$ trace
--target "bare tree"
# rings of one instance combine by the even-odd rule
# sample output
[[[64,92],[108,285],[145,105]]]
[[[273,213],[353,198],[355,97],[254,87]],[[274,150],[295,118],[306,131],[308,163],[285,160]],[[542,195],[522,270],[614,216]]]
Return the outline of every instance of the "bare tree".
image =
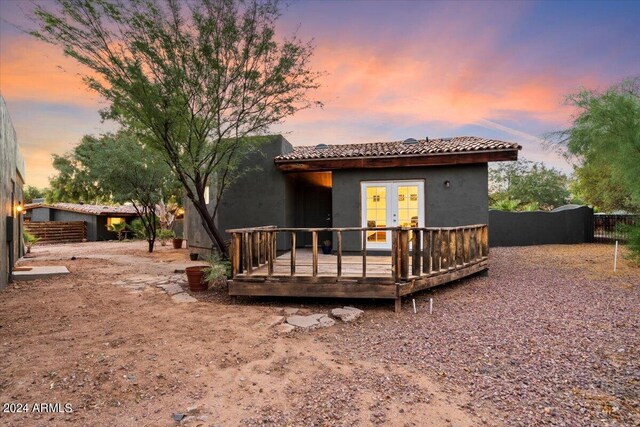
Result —
[[[55,0],[55,7],[39,6],[34,10],[38,29],[32,32],[34,36],[63,48],[65,53],[84,65],[83,80],[110,103],[102,113],[104,118],[115,119],[146,143],[160,151],[184,188],[184,193],[193,203],[211,240],[222,253],[226,254],[223,236],[214,223],[218,202],[210,213],[205,198],[205,189],[211,181],[215,182],[215,200],[219,201],[228,185],[242,172],[238,168],[239,159],[257,143],[250,136],[265,133],[269,127],[311,104],[307,97],[308,90],[317,88],[318,74],[310,69],[311,45],[293,37],[281,40],[276,37],[275,23],[280,14],[277,1],[196,0],[185,2],[174,0]]]

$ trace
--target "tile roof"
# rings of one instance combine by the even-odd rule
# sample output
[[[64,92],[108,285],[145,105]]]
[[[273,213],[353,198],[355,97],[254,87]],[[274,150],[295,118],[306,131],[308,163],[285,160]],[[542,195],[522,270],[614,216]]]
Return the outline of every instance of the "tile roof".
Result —
[[[302,160],[348,158],[357,158],[395,156],[422,156],[480,151],[519,150],[521,146],[517,144],[503,141],[470,136],[448,138],[420,140],[412,144],[401,141],[354,144],[349,144],[310,146],[303,146],[295,147],[293,151],[275,157],[275,162]]]
[[[32,203],[24,205],[26,210],[42,207],[64,210],[94,215],[138,215],[134,207],[129,205],[97,205],[73,203],[54,203],[50,204],[44,203]]]

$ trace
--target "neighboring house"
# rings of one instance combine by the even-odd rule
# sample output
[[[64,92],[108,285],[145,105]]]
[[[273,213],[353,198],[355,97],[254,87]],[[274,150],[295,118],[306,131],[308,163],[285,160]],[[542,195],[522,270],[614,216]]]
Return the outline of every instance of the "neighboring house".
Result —
[[[476,137],[461,137],[358,144],[325,145],[294,147],[282,136],[278,135],[244,160],[242,167],[249,171],[233,183],[225,192],[218,211],[217,224],[220,230],[271,225],[282,227],[391,227],[395,226],[446,227],[488,223],[488,162],[517,160],[519,144]],[[212,246],[193,207],[186,203],[185,235],[192,252],[207,252]],[[390,231],[370,231],[366,237],[368,251],[389,251],[391,247]],[[343,247],[345,251],[360,251],[362,244],[356,233],[344,235]],[[277,250],[288,250],[291,242],[284,236],[278,236]],[[301,246],[311,246],[310,236],[308,232],[297,243]],[[319,242],[334,237],[329,232],[319,235]]]
[[[0,95],[0,207],[2,211],[0,215],[0,289],[4,288],[11,279],[12,268],[16,261],[23,253],[21,226],[22,226],[21,212],[23,203],[22,191],[25,179],[25,164],[18,145],[16,135],[4,99]]]
[[[42,202],[38,202],[25,205],[26,215],[26,220],[33,223],[38,222],[60,222],[83,221],[86,226],[86,239],[89,241],[96,241],[117,239],[117,233],[108,231],[107,226],[111,224],[124,222],[130,223],[138,216],[133,206],[123,205],[118,206],[82,204],[76,203],[55,203],[49,204]]]

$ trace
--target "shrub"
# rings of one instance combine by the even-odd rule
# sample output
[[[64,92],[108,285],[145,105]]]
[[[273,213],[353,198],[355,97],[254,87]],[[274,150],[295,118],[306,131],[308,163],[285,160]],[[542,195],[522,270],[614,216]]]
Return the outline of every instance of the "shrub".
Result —
[[[161,242],[161,246],[166,246],[167,241],[171,239],[175,236],[175,233],[171,230],[166,229],[162,229],[157,232],[157,237],[160,241]]]
[[[516,211],[521,202],[516,199],[499,199],[489,207],[492,209],[504,211]]]
[[[630,258],[637,263],[640,263],[640,221],[636,221],[635,225],[629,226],[626,227],[628,238],[627,246],[630,251]]]
[[[32,246],[36,244],[40,239],[32,234],[25,230],[23,230],[23,237],[24,243],[26,247],[26,253],[30,253]]]
[[[133,233],[135,238],[140,239],[148,239],[147,232],[141,219],[139,218],[134,219],[129,226],[129,227]],[[157,233],[158,233],[156,237],[159,237],[160,225],[159,219],[156,216],[156,223]]]
[[[231,265],[228,260],[223,260],[217,252],[213,252],[207,259],[208,266],[204,270],[204,280],[208,282],[213,282],[230,276]]]

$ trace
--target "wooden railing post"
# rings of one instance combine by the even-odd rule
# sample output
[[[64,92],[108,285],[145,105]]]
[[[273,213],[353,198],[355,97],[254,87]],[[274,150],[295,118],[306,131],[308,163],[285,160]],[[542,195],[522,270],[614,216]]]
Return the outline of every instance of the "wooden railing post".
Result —
[[[260,252],[259,263],[264,265],[267,261],[267,232],[260,232]]]
[[[291,235],[291,249],[290,256],[291,254],[290,265],[290,272],[291,276],[294,276],[296,272],[296,232],[292,230]]]
[[[455,269],[457,266],[456,255],[456,230],[454,229],[449,231],[449,269]]]
[[[488,226],[484,224],[483,229],[482,236],[483,256],[487,257],[489,252],[488,233]]]
[[[423,260],[422,265],[423,269],[423,273],[428,274],[432,273],[432,258],[431,254],[432,248],[431,240],[432,236],[432,232],[429,230],[422,230],[423,246],[422,250],[423,252]]]
[[[273,241],[274,239],[274,232],[266,232],[266,246],[268,269],[268,276],[272,276],[274,268],[274,259],[275,257]]]
[[[463,232],[461,228],[456,228],[455,235],[456,233],[456,266],[460,266],[464,265],[464,253],[463,236]]]
[[[400,268],[399,264],[398,247],[398,232],[397,228],[391,231],[392,247],[392,275],[396,283],[399,282]]]
[[[442,230],[438,229],[433,232],[432,252],[433,256],[433,271],[436,272],[440,270],[442,265],[442,256],[441,251],[442,241],[441,243],[442,237]]]
[[[238,274],[240,270],[241,250],[241,240],[240,233],[232,233],[232,249],[231,253],[232,259],[232,270],[231,279],[235,278]]]
[[[366,273],[367,267],[366,269],[367,259],[367,230],[363,230],[362,233],[362,277],[364,278],[366,277]]]
[[[411,237],[412,245],[412,276],[420,276],[421,269],[420,266],[421,252],[420,248],[421,240],[419,235],[420,231],[418,230],[412,230],[412,239]]]
[[[338,231],[337,234],[337,276],[340,277],[342,276],[342,231]]]
[[[469,229],[467,228],[463,228],[463,264],[465,264],[469,263],[470,259],[470,240]]]
[[[400,264],[400,275],[403,280],[407,280],[409,276],[409,230],[405,229],[401,229],[399,233],[400,238],[399,242]]]
[[[449,267],[449,247],[448,249],[449,243],[449,230],[441,230],[441,248],[440,252],[441,262],[441,270],[447,270]]]
[[[245,255],[245,270],[246,274],[251,275],[253,268],[253,263],[252,244],[253,238],[252,233],[248,232],[249,233],[245,233],[244,241]]]
[[[483,247],[482,240],[483,242],[482,235],[482,226],[480,226],[476,228],[476,233],[477,253],[477,259],[478,259],[482,258],[483,254]]]
[[[318,236],[317,231],[312,231],[312,276],[317,276],[318,268]]]

